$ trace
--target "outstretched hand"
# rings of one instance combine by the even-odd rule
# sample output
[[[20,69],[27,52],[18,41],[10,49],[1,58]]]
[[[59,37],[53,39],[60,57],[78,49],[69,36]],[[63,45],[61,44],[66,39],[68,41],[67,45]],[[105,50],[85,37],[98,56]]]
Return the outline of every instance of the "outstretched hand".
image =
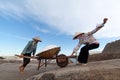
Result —
[[[24,55],[22,54],[18,56],[21,58],[23,58]]]
[[[31,56],[34,57],[35,57],[35,55]]]
[[[104,18],[103,21],[104,24],[107,22],[108,18]]]

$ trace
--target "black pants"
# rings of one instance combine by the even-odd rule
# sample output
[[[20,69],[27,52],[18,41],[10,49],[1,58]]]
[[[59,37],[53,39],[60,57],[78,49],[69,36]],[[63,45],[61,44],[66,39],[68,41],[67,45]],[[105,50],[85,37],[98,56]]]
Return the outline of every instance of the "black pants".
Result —
[[[28,66],[26,65],[30,63],[30,58],[23,58],[23,65],[21,66],[25,67]],[[32,55],[30,54],[24,54],[24,56],[26,56],[30,57]]]
[[[88,62],[89,50],[91,50],[99,47],[99,44],[94,43],[92,44],[88,44],[81,48],[81,50],[78,57],[78,62],[83,63],[87,63]]]

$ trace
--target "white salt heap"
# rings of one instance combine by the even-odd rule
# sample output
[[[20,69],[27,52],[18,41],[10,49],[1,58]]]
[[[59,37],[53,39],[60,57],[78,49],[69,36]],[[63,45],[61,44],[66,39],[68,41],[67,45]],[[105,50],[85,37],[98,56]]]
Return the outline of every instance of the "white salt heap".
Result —
[[[50,45],[46,46],[46,47],[42,49],[40,53],[48,50],[51,49],[59,47],[60,46],[53,45]]]

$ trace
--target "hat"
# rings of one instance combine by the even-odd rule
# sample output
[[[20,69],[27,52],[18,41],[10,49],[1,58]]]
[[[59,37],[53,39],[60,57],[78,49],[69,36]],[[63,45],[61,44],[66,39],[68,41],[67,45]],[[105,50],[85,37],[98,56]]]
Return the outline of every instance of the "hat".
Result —
[[[74,39],[75,39],[80,35],[84,33],[82,32],[83,33],[80,32],[76,32],[73,38]]]
[[[37,40],[40,42],[42,42],[42,40],[37,36],[32,39]]]

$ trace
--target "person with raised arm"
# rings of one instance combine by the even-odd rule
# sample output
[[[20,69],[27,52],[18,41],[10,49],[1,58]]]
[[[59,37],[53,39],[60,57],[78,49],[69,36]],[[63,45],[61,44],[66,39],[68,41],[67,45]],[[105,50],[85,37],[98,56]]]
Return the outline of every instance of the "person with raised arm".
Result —
[[[109,18],[104,18],[102,23],[96,26],[96,28],[91,31],[86,33],[82,32],[76,32],[73,38],[73,40],[74,40],[78,39],[79,41],[75,48],[74,48],[72,53],[71,56],[74,56],[72,55],[77,54],[77,52],[82,44],[86,45],[82,47],[78,56],[78,61],[79,63],[78,64],[86,65],[88,63],[89,51],[90,50],[95,49],[99,47],[99,43],[93,35],[95,33],[103,27],[104,27],[104,26],[106,23],[108,19]]]

